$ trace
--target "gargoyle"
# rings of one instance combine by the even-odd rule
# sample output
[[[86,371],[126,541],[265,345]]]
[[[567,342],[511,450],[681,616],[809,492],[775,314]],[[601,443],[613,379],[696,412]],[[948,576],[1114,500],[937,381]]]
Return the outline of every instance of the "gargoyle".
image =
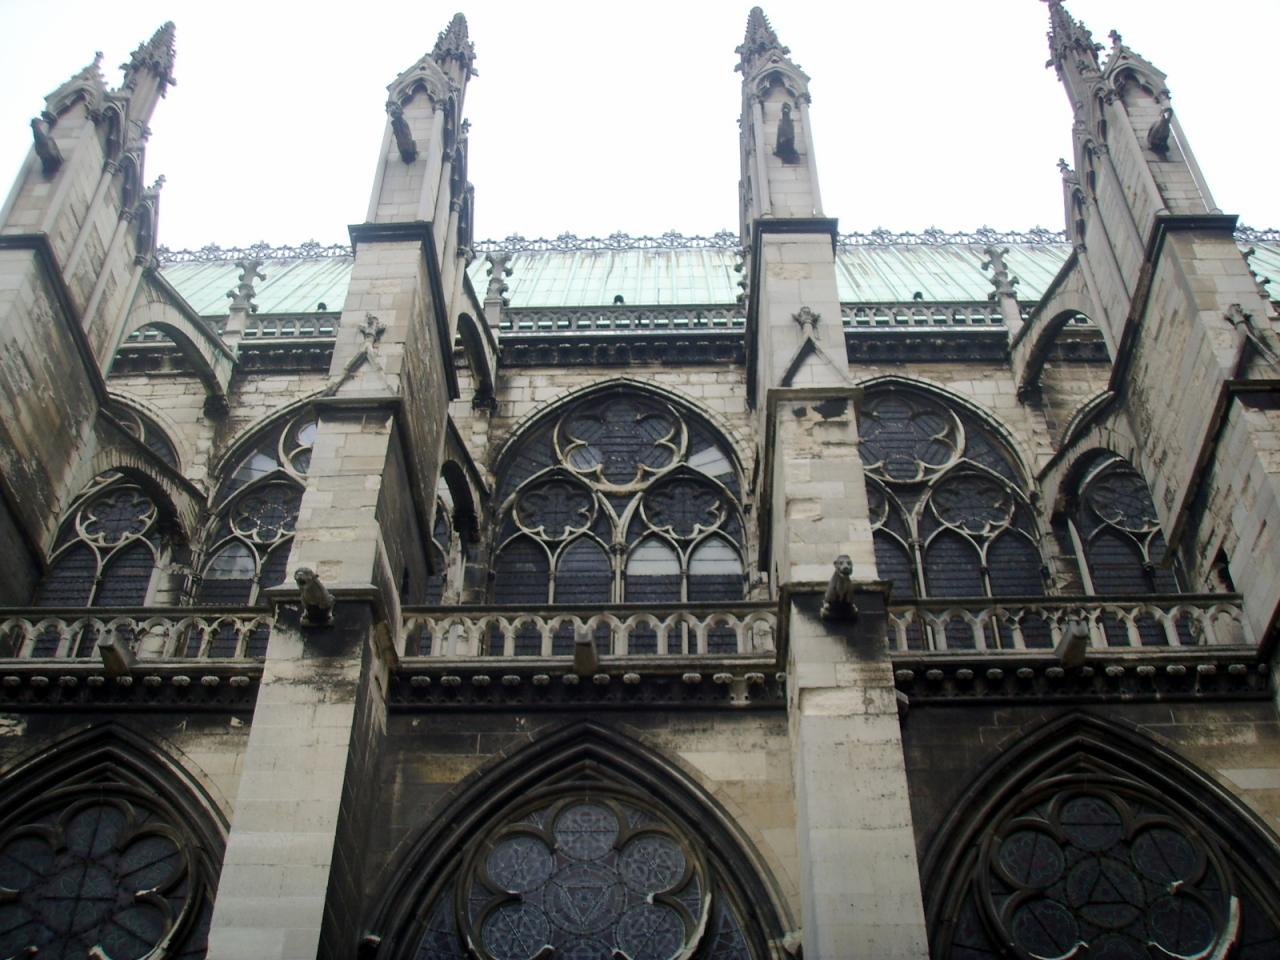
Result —
[[[841,554],[833,561],[834,570],[827,587],[820,613],[822,619],[852,621],[857,619],[858,610],[854,602],[855,586],[851,578],[853,567],[851,559],[848,555]]]
[[[323,626],[332,623],[335,600],[331,593],[325,587],[311,568],[301,567],[294,572],[294,578],[299,587],[303,612],[300,620],[301,626]]]

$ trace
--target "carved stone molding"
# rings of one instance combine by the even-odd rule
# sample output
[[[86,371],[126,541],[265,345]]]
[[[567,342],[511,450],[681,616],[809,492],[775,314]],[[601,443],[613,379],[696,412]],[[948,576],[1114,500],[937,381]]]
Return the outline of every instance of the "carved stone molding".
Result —
[[[110,677],[97,664],[10,662],[0,665],[0,709],[8,711],[66,711],[111,709],[250,713],[254,707],[262,671],[259,663],[233,663],[217,664],[205,660],[180,663],[139,665],[130,675]]]
[[[1065,668],[1053,657],[992,654],[984,657],[962,656],[893,656],[896,688],[913,704],[935,701],[1024,702],[1108,702],[1270,699],[1270,669],[1249,651],[1217,652],[1198,650],[1187,655],[1165,654],[1093,658],[1081,667]]]
[[[713,709],[765,708],[782,709],[786,703],[785,674],[777,672],[772,659],[747,663],[711,659],[649,665],[633,659],[623,663],[603,663],[599,672],[585,677],[572,672],[572,660],[531,663],[496,657],[490,665],[428,663],[422,658],[404,658],[390,685],[389,702],[393,710],[410,711],[508,709],[665,709],[673,707]]]

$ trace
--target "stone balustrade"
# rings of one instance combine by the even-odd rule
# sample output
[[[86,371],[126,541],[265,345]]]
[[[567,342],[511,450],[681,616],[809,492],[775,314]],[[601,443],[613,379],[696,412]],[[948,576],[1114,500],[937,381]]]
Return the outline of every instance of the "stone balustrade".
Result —
[[[10,658],[35,660],[54,659],[99,659],[98,645],[110,647],[122,657],[145,661],[196,659],[257,659],[265,656],[271,618],[267,611],[228,611],[187,608],[151,608],[143,610],[85,609],[52,609],[0,610],[0,655]]]
[[[536,610],[496,607],[409,609],[404,610],[405,655],[428,657],[572,657],[576,637],[593,637],[599,656],[643,656],[771,656],[775,651],[777,623],[776,604],[744,602],[732,605],[696,604],[673,606],[638,605],[611,607],[550,607]]]
[[[1088,630],[1088,646],[1097,649],[1205,646],[1212,645],[1251,646],[1257,644],[1242,613],[1241,597],[1229,594],[1204,595],[1180,594],[1170,595],[979,599],[935,599],[892,605],[888,612],[890,648],[900,652],[957,650],[1000,651],[1050,650],[1071,630]]]

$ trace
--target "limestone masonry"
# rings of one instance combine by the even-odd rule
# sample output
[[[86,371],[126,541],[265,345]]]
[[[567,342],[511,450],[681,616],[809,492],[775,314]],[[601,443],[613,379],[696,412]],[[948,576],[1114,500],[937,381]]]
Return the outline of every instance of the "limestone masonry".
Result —
[[[738,231],[698,237],[481,241],[474,236],[465,99],[476,53],[461,13],[391,85],[368,213],[345,245],[168,251],[155,231],[162,184],[143,175],[149,118],[173,81],[174,25],[138,47],[114,87],[95,61],[33,107],[32,150],[0,213],[0,923],[0,957],[178,960],[693,960],[1273,959],[1280,956],[1280,725],[1274,681],[1280,602],[1280,232],[1245,229],[1215,205],[1157,68],[1113,32],[1109,49],[1049,0],[1051,59],[1074,111],[1074,156],[1061,162],[1064,231],[845,235],[820,200],[812,132],[826,110],[758,7],[737,50],[742,81]]]

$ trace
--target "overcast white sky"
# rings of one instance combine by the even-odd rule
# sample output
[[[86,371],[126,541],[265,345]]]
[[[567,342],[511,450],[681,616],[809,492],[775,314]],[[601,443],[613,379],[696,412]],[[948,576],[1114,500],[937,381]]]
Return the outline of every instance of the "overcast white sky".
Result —
[[[0,0],[0,183],[16,174],[30,144],[29,119],[41,110],[44,95],[102,51],[108,82],[119,83],[118,64],[166,18],[177,22],[177,84],[153,116],[146,179],[165,174],[159,237],[169,247],[346,240],[346,225],[363,219],[383,126],[386,84],[430,47],[458,6],[373,0],[342,4],[255,2]],[[478,55],[464,111],[471,121],[470,177],[477,191],[477,236],[685,232],[699,234],[736,226],[738,78],[733,69],[750,2],[649,0],[639,3],[472,0],[464,7]],[[816,146],[825,210],[844,230],[1063,226],[1057,157],[1070,155],[1069,105],[1047,61],[1047,7],[1036,0],[790,3],[764,7],[773,25],[811,79]],[[1274,51],[1280,35],[1280,3],[1275,0],[1072,0],[1070,8],[1105,45],[1111,27],[1168,74],[1174,105],[1221,207],[1252,226],[1280,226]]]

